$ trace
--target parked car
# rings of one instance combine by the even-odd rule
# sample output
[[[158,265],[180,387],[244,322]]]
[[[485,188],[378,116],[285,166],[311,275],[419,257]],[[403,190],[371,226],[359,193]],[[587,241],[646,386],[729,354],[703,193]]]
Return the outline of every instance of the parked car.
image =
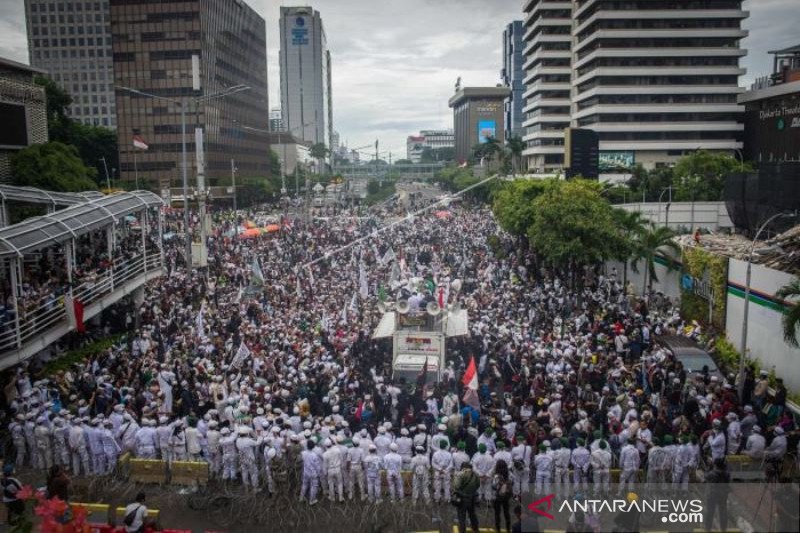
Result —
[[[721,380],[725,377],[710,355],[693,340],[687,337],[676,335],[670,335],[666,336],[661,336],[656,338],[656,343],[672,353],[676,359],[681,362],[687,373],[697,373],[703,371],[704,366],[708,367],[709,376],[716,376]]]

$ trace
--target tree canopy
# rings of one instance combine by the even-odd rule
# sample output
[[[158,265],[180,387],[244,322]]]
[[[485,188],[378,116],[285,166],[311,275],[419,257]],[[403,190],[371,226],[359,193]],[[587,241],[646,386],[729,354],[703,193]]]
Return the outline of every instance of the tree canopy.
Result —
[[[599,193],[599,184],[586,180],[575,179],[568,181],[551,181],[547,189],[534,200],[532,208],[533,212],[532,223],[528,229],[528,235],[531,244],[538,254],[555,266],[560,268],[590,265],[611,257],[621,233],[614,223],[610,205]]]
[[[86,166],[80,158],[77,148],[58,142],[49,142],[42,144],[32,145],[14,154],[11,160],[11,166],[14,185],[35,187],[60,192],[75,192],[98,189],[95,179],[97,173],[96,169]]]
[[[496,218],[501,227],[510,234],[519,237],[525,237],[533,221],[534,213],[534,200],[548,188],[553,186],[550,182],[537,180],[516,180],[508,182],[504,182],[495,193],[492,206]]]

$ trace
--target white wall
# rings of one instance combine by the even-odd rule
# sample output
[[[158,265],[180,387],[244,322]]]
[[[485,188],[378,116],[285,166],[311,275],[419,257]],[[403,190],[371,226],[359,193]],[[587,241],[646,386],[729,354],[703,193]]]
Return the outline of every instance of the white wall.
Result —
[[[758,359],[767,370],[774,366],[776,375],[783,378],[788,389],[792,391],[800,391],[800,349],[794,348],[783,342],[782,313],[775,309],[775,301],[761,299],[752,292],[748,311],[748,334],[747,345],[750,358]],[[728,338],[736,348],[740,348],[743,320],[744,298],[737,286],[743,291],[746,279],[746,262],[731,258],[729,265],[726,328]],[[794,278],[789,274],[758,265],[752,265],[751,291],[756,291],[771,299],[779,289]]]
[[[733,227],[724,202],[672,202],[669,211],[669,227],[675,229],[692,227],[692,219],[695,227],[705,228],[715,231],[722,229],[729,229]],[[664,226],[667,221],[666,201],[665,202],[631,203],[615,206],[629,211],[640,212],[645,219],[658,225]]]
[[[656,273],[659,281],[653,283],[653,290],[662,292],[669,297],[675,302],[678,302],[680,297],[680,266],[675,270],[670,271],[661,261],[657,261],[656,266]],[[637,295],[643,294],[645,265],[644,261],[641,261],[638,266],[639,273],[635,273],[629,264],[628,271],[628,279],[633,285]],[[624,268],[623,263],[615,261],[607,261],[607,268],[609,273],[613,267],[617,267],[618,279],[621,281],[623,277],[623,272]]]

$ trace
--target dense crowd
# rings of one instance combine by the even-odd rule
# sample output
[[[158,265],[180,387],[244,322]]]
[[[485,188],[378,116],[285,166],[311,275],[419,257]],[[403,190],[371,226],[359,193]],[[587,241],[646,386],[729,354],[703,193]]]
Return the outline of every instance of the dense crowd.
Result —
[[[666,298],[637,299],[616,272],[586,267],[570,273],[545,268],[532,252],[503,235],[487,210],[454,207],[446,218],[428,214],[405,218],[340,216],[308,224],[284,224],[280,232],[242,240],[237,230],[258,213],[217,213],[209,246],[209,268],[188,271],[182,266],[180,242],[168,243],[165,252],[169,275],[148,286],[138,316],[140,326],[126,343],[54,376],[32,377],[22,365],[5,388],[16,465],[46,468],[58,463],[78,475],[109,475],[121,454],[172,461],[207,461],[213,478],[240,481],[254,490],[280,491],[277,471],[294,478],[301,499],[316,504],[320,488],[330,500],[380,498],[449,501],[460,470],[467,463],[480,480],[478,496],[490,502],[502,495],[569,493],[577,489],[608,492],[611,468],[620,468],[620,490],[627,491],[640,481],[657,482],[686,491],[691,473],[729,455],[743,453],[775,465],[784,459],[795,424],[780,402],[768,396],[767,375],[747,374],[744,403],[739,402],[733,375],[689,371],[656,341],[663,334],[697,335],[699,326],[684,321]],[[469,311],[469,334],[447,340],[447,364],[436,384],[426,375],[412,381],[391,379],[391,341],[371,338],[380,317],[378,299],[408,299],[423,314],[425,302],[441,298]],[[465,403],[462,377],[472,357],[478,365],[480,406]],[[411,477],[411,494],[404,494],[402,472]],[[381,472],[385,475],[388,494],[382,494]],[[166,219],[180,233],[180,219]]]

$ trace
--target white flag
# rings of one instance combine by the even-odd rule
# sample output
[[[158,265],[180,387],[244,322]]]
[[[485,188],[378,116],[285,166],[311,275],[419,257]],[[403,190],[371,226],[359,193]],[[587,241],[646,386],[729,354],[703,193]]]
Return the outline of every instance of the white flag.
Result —
[[[386,252],[381,260],[381,264],[385,265],[392,261],[396,261],[396,256],[393,250],[394,249],[390,247]]]
[[[230,365],[236,368],[240,368],[242,364],[250,358],[251,352],[246,345],[244,341],[242,341]]]
[[[308,268],[308,272],[310,288],[313,290],[314,285],[315,281],[313,275],[312,267],[310,265]]]
[[[296,294],[298,298],[301,298],[302,297],[302,293],[299,275],[297,276],[296,277]]]
[[[346,323],[348,319],[348,312],[347,314],[348,309],[348,305],[346,301],[345,301],[343,305],[342,311],[340,317],[341,322],[342,322]]]
[[[264,284],[264,277],[263,272],[260,266],[257,256],[254,256],[252,267],[251,266],[254,280],[258,284]]]
[[[355,314],[359,313],[358,312],[358,302],[357,293],[354,293],[351,300],[350,305],[350,311],[351,311]]]
[[[196,335],[201,338],[205,336],[205,326],[204,317],[205,303],[203,303],[197,315],[195,324],[196,330]]]
[[[359,294],[362,299],[366,299],[369,295],[367,275],[365,266],[363,262],[360,262],[359,267]]]

